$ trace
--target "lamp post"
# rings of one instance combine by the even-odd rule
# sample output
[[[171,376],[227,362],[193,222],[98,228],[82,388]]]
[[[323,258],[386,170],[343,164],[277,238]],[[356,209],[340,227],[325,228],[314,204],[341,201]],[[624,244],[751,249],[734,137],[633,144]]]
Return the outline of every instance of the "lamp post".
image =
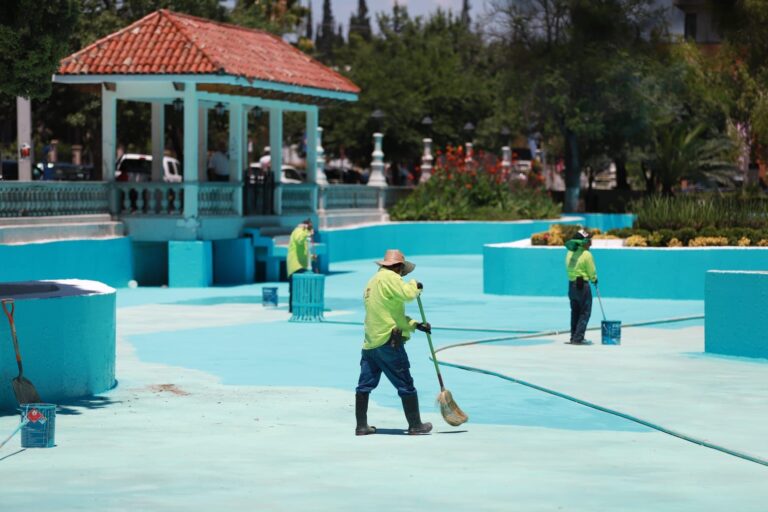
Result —
[[[424,151],[422,157],[420,182],[425,182],[430,179],[434,159],[432,155],[432,144],[431,133],[433,122],[432,118],[428,115],[422,119],[421,123],[425,128],[427,135],[427,137],[423,139]]]
[[[473,159],[473,144],[472,142],[473,138],[473,134],[475,127],[472,122],[468,122],[464,125],[463,129],[467,135],[468,140],[465,144],[466,150],[465,155],[465,163],[470,163]]]
[[[217,115],[219,116],[223,115],[225,108],[224,104],[220,102],[219,102],[215,105],[214,109]]]
[[[377,126],[377,131],[373,134],[374,148],[372,155],[371,172],[368,182],[368,186],[386,187],[386,181],[384,175],[384,154],[382,148],[382,143],[383,135],[381,132],[382,119],[386,116],[383,111],[376,109],[371,115]]]

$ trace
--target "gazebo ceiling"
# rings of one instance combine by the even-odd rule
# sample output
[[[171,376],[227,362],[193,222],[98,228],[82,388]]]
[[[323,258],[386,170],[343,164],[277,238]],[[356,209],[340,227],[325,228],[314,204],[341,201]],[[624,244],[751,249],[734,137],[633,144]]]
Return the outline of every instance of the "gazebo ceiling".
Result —
[[[265,32],[212,21],[164,10],[159,10],[63,59],[54,80],[66,83],[92,83],[129,81],[138,79],[181,80],[195,82],[198,91],[316,104],[334,100],[355,100],[360,89],[350,80],[308,56],[276,36]]]

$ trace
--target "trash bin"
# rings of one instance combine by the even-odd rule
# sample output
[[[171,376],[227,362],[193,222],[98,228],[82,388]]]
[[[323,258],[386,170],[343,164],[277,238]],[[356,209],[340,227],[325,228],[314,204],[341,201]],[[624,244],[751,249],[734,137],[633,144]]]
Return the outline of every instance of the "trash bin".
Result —
[[[262,303],[263,307],[278,307],[278,287],[262,287]]]
[[[307,272],[293,274],[292,310],[293,314],[290,321],[295,322],[319,322],[323,320],[324,302],[324,289],[325,275]]]

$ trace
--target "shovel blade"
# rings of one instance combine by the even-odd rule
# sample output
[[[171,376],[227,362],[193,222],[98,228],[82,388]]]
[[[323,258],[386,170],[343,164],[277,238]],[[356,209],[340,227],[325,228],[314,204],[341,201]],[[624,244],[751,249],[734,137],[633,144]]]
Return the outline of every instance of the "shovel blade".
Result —
[[[15,396],[19,404],[36,403],[43,403],[33,384],[29,380],[22,376],[21,377],[17,377],[12,380],[12,385]]]

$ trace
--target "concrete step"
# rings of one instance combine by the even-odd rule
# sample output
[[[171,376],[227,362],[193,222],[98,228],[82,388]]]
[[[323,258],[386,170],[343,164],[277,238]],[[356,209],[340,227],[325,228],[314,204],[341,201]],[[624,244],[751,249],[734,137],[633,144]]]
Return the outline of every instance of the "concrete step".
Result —
[[[100,222],[72,222],[68,223],[60,222],[49,224],[36,223],[28,224],[0,225],[0,244],[18,244],[54,241],[72,239],[96,239],[121,237],[125,235],[124,223],[111,221]]]

